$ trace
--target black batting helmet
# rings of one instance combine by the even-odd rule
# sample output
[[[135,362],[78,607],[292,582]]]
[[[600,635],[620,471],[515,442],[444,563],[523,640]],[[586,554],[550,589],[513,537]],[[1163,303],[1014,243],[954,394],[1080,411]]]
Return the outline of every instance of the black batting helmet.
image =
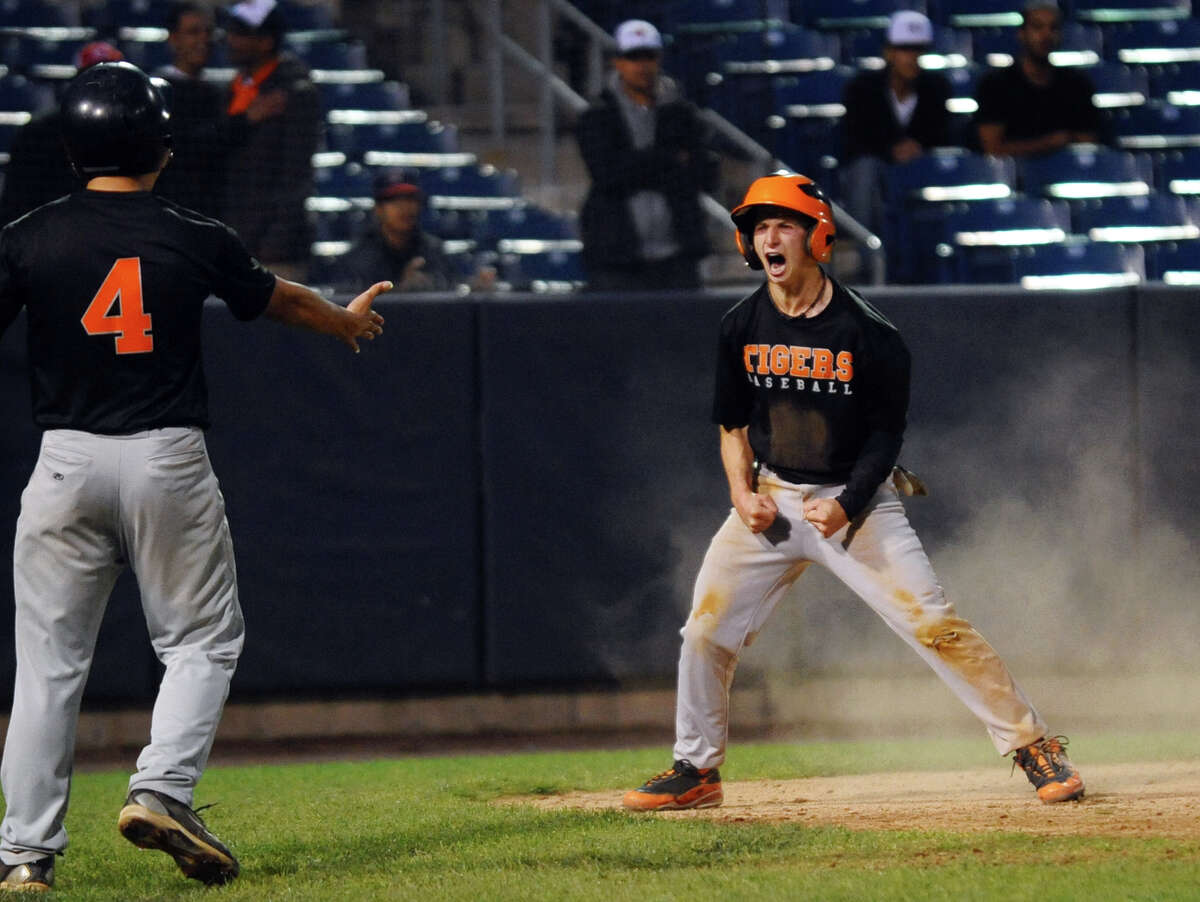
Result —
[[[97,64],[77,74],[65,90],[61,104],[61,128],[68,156],[77,175],[85,180],[99,176],[112,175],[134,176],[157,171],[171,145],[170,118],[162,94],[143,71],[130,63],[122,61]]]

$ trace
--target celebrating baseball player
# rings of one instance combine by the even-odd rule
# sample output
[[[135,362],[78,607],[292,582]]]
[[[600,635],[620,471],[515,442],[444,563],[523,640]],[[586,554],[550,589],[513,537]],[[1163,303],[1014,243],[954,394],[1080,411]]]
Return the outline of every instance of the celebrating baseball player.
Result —
[[[831,208],[820,188],[803,175],[780,173],[755,180],[732,214],[738,245],[751,268],[765,271],[766,282],[729,311],[721,323],[713,419],[719,425],[720,451],[734,508],[711,542],[698,576],[679,661],[673,767],[623,796],[625,808],[650,811],[718,806],[724,798],[718,768],[725,758],[730,688],[739,656],[810,563],[821,563],[864,599],[927,663],[984,724],[1000,755],[1014,754],[1044,803],[1081,798],[1085,785],[1064,752],[1065,738],[1052,736],[991,645],[948,603],[900,501],[901,489],[913,489],[912,475],[895,467],[906,422],[910,371],[909,353],[896,328],[862,297],[831,279],[820,265],[831,260],[836,229]]]
[[[0,827],[0,889],[44,891],[53,885],[55,856],[66,848],[65,818],[79,708],[103,612],[115,581],[127,564],[136,573],[150,639],[165,670],[154,706],[150,741],[139,756],[117,827],[135,845],[169,853],[186,876],[212,885],[227,882],[239,872],[237,859],[192,810],[194,788],[204,769],[244,638],[233,552],[221,494],[207,455],[203,431],[209,423],[200,349],[202,309],[210,293],[223,300],[237,319],[250,320],[262,315],[336,337],[357,352],[358,342],[381,334],[383,321],[371,304],[391,283],[378,282],[342,308],[301,285],[278,278],[252,258],[230,228],[151,194],[152,187],[171,154],[170,121],[160,92],[140,69],[124,62],[100,64],[76,76],[62,98],[63,133],[70,160],[87,187],[33,211],[0,231],[0,335],[25,307],[34,419],[44,430],[38,462],[23,494],[14,550],[16,675],[14,699],[0,772],[7,809]]]

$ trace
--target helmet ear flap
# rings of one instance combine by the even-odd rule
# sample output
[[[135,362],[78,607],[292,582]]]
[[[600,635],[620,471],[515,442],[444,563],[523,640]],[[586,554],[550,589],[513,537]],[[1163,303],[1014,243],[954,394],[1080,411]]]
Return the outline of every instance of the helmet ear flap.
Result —
[[[816,220],[808,231],[806,242],[806,248],[811,257],[819,263],[827,263],[831,260],[835,235],[835,228],[832,223],[824,220]]]
[[[735,237],[737,246],[750,268],[756,270],[763,269],[762,264],[754,250],[752,236],[740,230],[736,230]]]

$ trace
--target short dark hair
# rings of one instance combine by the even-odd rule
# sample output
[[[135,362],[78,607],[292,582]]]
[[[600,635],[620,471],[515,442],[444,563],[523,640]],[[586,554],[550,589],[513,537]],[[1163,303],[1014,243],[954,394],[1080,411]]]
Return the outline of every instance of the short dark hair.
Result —
[[[180,2],[173,2],[169,5],[167,14],[166,25],[168,32],[173,33],[179,29],[182,18],[186,15],[193,14],[199,14],[206,17],[210,16],[209,8],[203,4],[186,0],[180,0]]]
[[[1061,8],[1055,0],[1029,0],[1021,7],[1021,15],[1022,19],[1021,28],[1027,24],[1030,14],[1034,12],[1046,10],[1054,12],[1060,22],[1063,20],[1063,13]]]

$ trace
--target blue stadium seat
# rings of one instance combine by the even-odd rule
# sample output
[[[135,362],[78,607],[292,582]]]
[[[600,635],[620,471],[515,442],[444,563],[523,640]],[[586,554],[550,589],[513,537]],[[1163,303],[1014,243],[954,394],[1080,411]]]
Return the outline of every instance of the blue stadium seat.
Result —
[[[486,198],[518,198],[520,189],[517,173],[513,170],[504,170],[486,166],[439,167],[421,171],[421,188],[427,196]]]
[[[1200,105],[1200,61],[1189,61],[1147,67],[1149,78],[1151,98],[1176,106],[1191,106]]]
[[[1093,102],[1098,109],[1118,109],[1144,105],[1150,97],[1149,76],[1143,67],[1133,67],[1109,61],[1104,61],[1081,69],[1092,80],[1094,89]]]
[[[350,199],[370,199],[373,195],[373,185],[374,175],[370,169],[356,162],[344,162],[326,166],[314,166],[314,195]]]
[[[331,6],[327,3],[321,2],[310,2],[302,3],[295,0],[283,0],[279,4],[288,32],[299,32],[329,30],[337,27]]]
[[[913,9],[923,12],[927,12],[924,0],[793,0],[791,12],[792,20],[814,28],[826,30],[854,30],[886,28],[890,15],[898,9]]]
[[[1143,105],[1114,111],[1110,121],[1117,145],[1130,150],[1152,150],[1200,145],[1200,107],[1179,107],[1159,101],[1152,101]]]
[[[319,206],[309,203],[307,214],[314,227],[314,239],[318,242],[351,242],[367,227],[372,215],[370,210],[354,204],[347,202],[341,205],[325,204]]]
[[[0,6],[0,13],[4,14],[0,22],[4,28],[13,30],[69,27],[74,24],[71,20],[67,5],[48,2],[44,0],[5,0]]]
[[[1137,21],[1105,26],[1104,31],[1106,55],[1111,59],[1130,65],[1153,65],[1200,60],[1200,23],[1193,19],[1158,21]]]
[[[288,43],[288,48],[307,63],[310,68],[320,70],[350,70],[366,68],[368,63],[366,47],[361,41],[341,40],[302,40],[290,39]]]
[[[840,45],[836,36],[790,26],[786,28],[779,28],[733,35],[715,45],[720,71],[725,74],[776,74],[794,72],[805,72],[834,68],[840,56]]]
[[[500,279],[514,290],[540,293],[573,291],[583,287],[585,279],[581,251],[577,242],[564,242],[554,248],[521,253],[506,249],[500,251],[498,257]]]
[[[417,154],[437,154],[452,153],[458,150],[457,128],[419,118],[407,118],[393,117],[382,121],[346,122],[331,118],[327,124],[325,138],[329,149],[343,152],[351,159],[361,161],[371,152],[399,152]]]
[[[1023,249],[1014,255],[1013,264],[1014,277],[1024,288],[1034,290],[1081,290],[1116,287],[1141,283],[1146,277],[1144,252],[1141,248],[1079,240],[1061,244],[1044,245]]]
[[[171,63],[173,59],[169,45],[165,41],[157,40],[138,40],[126,39],[118,42],[118,46],[127,60],[131,62],[148,72],[152,73],[157,69]]]
[[[97,28],[102,33],[112,34],[121,28],[166,28],[166,4],[156,0],[105,0],[105,2],[85,8],[82,15],[83,24]]]
[[[1024,4],[1023,0],[943,0],[938,5],[938,17],[944,24],[957,28],[1015,27],[1021,24],[1021,10]]]
[[[1017,195],[1009,198],[951,205],[942,221],[942,243],[935,248],[935,256],[942,262],[938,282],[985,283],[1008,283],[1013,281],[1012,254],[1014,248],[1063,243],[1070,234],[1070,214],[1066,203]]]
[[[364,83],[322,83],[318,85],[326,110],[401,110],[407,107],[407,97],[403,86],[395,81]]]
[[[673,27],[676,32],[696,32],[754,30],[764,27],[777,26],[788,21],[790,16],[787,0],[681,0],[673,9]]]
[[[949,210],[948,204],[1007,198],[1015,192],[1015,163],[1009,158],[989,157],[957,149],[940,149],[906,163],[889,167],[887,177],[885,244],[888,252],[888,271],[892,279],[901,282],[931,282],[945,272],[936,255],[944,218]]]
[[[1142,20],[1172,20],[1185,18],[1190,15],[1191,8],[1190,0],[1072,0],[1072,13],[1075,18],[1082,20],[1109,23]]]
[[[776,157],[792,169],[809,175],[818,181],[833,186],[834,180],[824,177],[836,164],[841,151],[840,121],[845,112],[843,100],[846,85],[856,72],[851,67],[839,66],[833,69],[792,76],[775,77],[769,81],[766,108],[767,123],[771,130],[768,134],[768,145]]]
[[[34,112],[46,107],[53,97],[44,87],[20,75],[11,74],[0,78],[0,112]]]
[[[1154,262],[1154,277],[1172,285],[1200,286],[1200,241],[1189,241],[1185,242],[1170,243],[1158,248]]]
[[[493,209],[479,210],[474,218],[474,236],[480,248],[489,249],[498,248],[500,241],[532,242],[535,246],[529,250],[539,250],[535,243],[548,241],[557,242],[578,240],[578,227],[573,217],[552,213],[532,204],[520,204],[506,209]],[[519,248],[510,247],[509,252],[520,252]]]
[[[1187,147],[1166,151],[1157,157],[1156,164],[1157,184],[1160,191],[1191,198],[1200,197],[1200,147]]]
[[[1156,192],[1145,196],[1099,198],[1079,203],[1071,210],[1075,233],[1088,236],[1093,242],[1108,242],[1126,244],[1148,244],[1156,242],[1190,240],[1200,237],[1200,230],[1183,198]]]
[[[14,122],[5,122],[0,119],[0,167],[7,164],[14,135],[21,125]]]
[[[1074,145],[1053,154],[1029,158],[1019,164],[1020,182],[1025,192],[1070,200],[1119,195],[1148,195],[1154,184],[1153,164],[1149,156],[1092,145]]]

